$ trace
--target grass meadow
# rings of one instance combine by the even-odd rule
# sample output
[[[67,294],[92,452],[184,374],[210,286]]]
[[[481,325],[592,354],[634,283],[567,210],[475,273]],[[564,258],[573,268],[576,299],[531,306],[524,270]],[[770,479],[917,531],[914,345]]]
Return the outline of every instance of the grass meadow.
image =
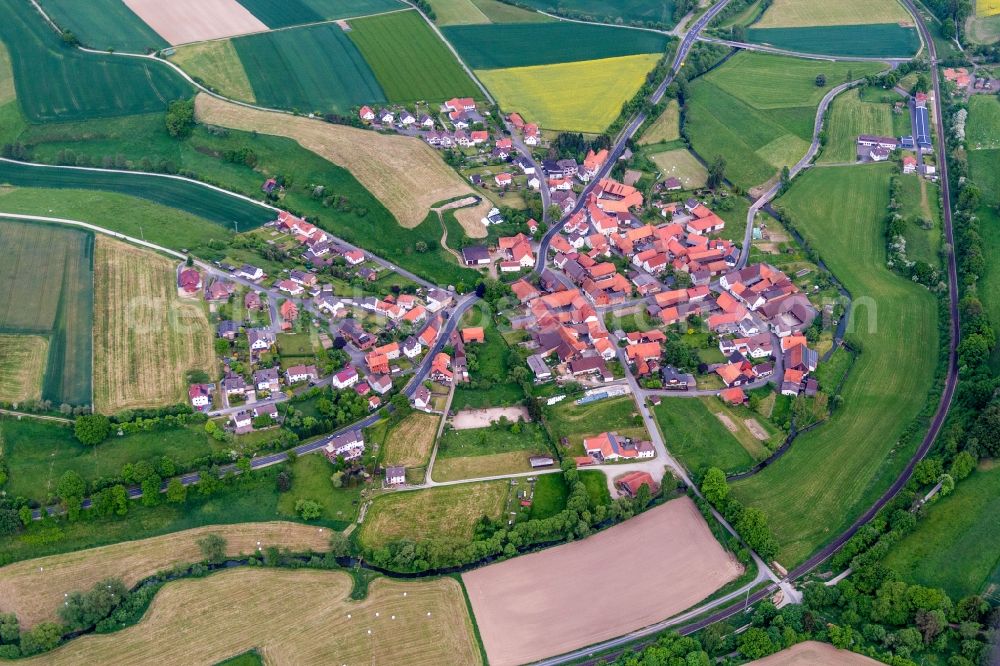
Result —
[[[567,399],[551,407],[546,407],[544,418],[552,441],[559,443],[564,437],[569,441],[568,455],[584,455],[582,444],[584,438],[597,435],[607,431],[612,431],[626,437],[646,439],[648,435],[638,416],[638,411],[633,396],[623,396],[576,406],[572,400]]]
[[[90,232],[50,225],[9,221],[0,221],[0,278],[7,287],[0,295],[0,333],[46,335],[49,341],[41,397],[56,404],[89,405],[92,400],[93,257],[95,239]],[[30,308],[22,297],[31,294]]]
[[[27,118],[34,122],[52,122],[124,115],[165,110],[168,102],[191,95],[191,88],[178,74],[156,62],[83,52],[66,45],[33,9],[29,3],[12,0],[0,0],[0,7],[6,19],[0,25],[0,37],[10,51],[18,99]]]
[[[500,0],[470,0],[492,23],[535,23],[552,22],[556,20],[542,14],[505,3]]]
[[[908,222],[904,236],[907,241],[907,256],[913,261],[924,261],[933,266],[940,266],[939,250],[942,240],[942,227],[939,185],[928,181],[915,174],[900,176],[900,202],[902,206],[900,213]],[[924,229],[917,220],[931,220],[931,229]]]
[[[704,187],[707,181],[708,174],[705,166],[686,149],[680,149],[650,154],[651,160],[655,163],[661,173],[663,179],[675,177],[681,180],[686,190],[692,190]]]
[[[570,12],[575,15],[584,15],[596,21],[615,23],[621,22],[643,24],[650,22],[671,27],[680,17],[674,15],[675,3],[671,0],[619,0],[615,2],[608,2],[604,0],[521,0],[526,4],[541,11],[556,12]]]
[[[730,432],[702,399],[668,399],[661,400],[660,404],[652,409],[662,431],[668,448],[690,471],[700,474],[710,467],[717,467],[728,472],[746,471],[755,462],[754,458]]]
[[[479,478],[501,474],[531,471],[528,459],[531,455],[551,455],[545,433],[538,424],[522,423],[520,433],[513,433],[508,429],[496,427],[460,430],[446,430],[440,441],[432,477],[436,481],[448,481],[469,478]]]
[[[434,445],[441,416],[415,411],[390,429],[381,448],[381,461],[383,466],[425,467],[427,463]]]
[[[839,0],[835,2],[818,3],[813,0],[774,0],[759,21],[754,26],[762,28],[843,25],[861,25],[875,23],[887,23],[912,22],[912,17],[897,0]]]
[[[748,41],[764,44],[783,49],[807,53],[863,57],[889,57],[902,58],[914,56],[922,44],[915,27],[905,27],[895,22],[864,25],[845,25],[779,28],[764,28],[752,27],[747,32]]]
[[[48,351],[48,338],[40,335],[10,335],[0,334],[0,401],[15,403],[40,399],[45,374]]]
[[[680,109],[677,100],[671,99],[664,110],[642,135],[638,143],[644,145],[675,141],[680,138]]]
[[[507,498],[509,483],[503,480],[391,493],[377,496],[370,506],[360,530],[359,538],[363,547],[377,549],[393,541],[406,539],[414,541],[439,538],[448,539],[469,539],[473,536],[475,524],[485,515],[495,519],[501,515]]]
[[[798,177],[788,192],[777,203],[855,298],[847,333],[862,349],[842,389],[843,403],[826,424],[797,438],[790,452],[760,473],[732,487],[737,499],[764,510],[780,544],[778,558],[786,567],[798,563],[845,526],[891,483],[910,455],[896,445],[900,436],[922,409],[933,380],[938,346],[937,305],[933,296],[923,288],[888,271],[883,226],[888,197],[888,180],[893,170],[890,165],[815,168]]]
[[[85,3],[74,0],[41,0],[39,3],[52,20],[63,29],[72,31],[83,45],[99,50],[110,49],[139,53],[144,53],[151,49],[158,49],[168,46],[167,42],[138,17],[122,0],[89,0]]]
[[[624,56],[646,54],[662,54],[667,50],[668,38],[656,33],[588,24],[565,22],[474,25],[448,27],[443,29],[446,38],[453,44],[467,64],[474,69],[501,69],[613,58]]]
[[[967,128],[967,145],[969,150],[1000,149],[1000,100],[994,95],[974,95],[969,99],[968,104],[970,117]]]
[[[360,486],[336,488],[332,485],[331,478],[335,469],[323,454],[301,456],[289,465],[292,479],[292,489],[278,495],[277,511],[280,516],[287,519],[296,519],[295,505],[299,499],[314,500],[320,504],[322,511],[321,519],[336,525],[347,525],[354,522],[358,514]]]
[[[779,56],[742,52],[692,84],[684,126],[693,148],[704,159],[710,162],[720,155],[727,161],[727,178],[745,190],[760,185],[777,176],[783,166],[792,166],[805,155],[811,141],[816,111],[820,101],[830,88],[846,80],[882,70],[881,64],[815,62]],[[815,86],[818,73],[827,76],[827,86]]]
[[[257,101],[251,84],[243,65],[231,39],[223,39],[187,45],[174,49],[169,58],[172,62],[180,67],[194,79],[228,97],[253,103]]]
[[[990,462],[984,464],[967,479],[959,483],[952,495],[938,500],[927,508],[925,517],[919,521],[916,528],[891,549],[883,563],[897,571],[908,581],[928,586],[944,588],[953,599],[986,592],[987,581],[1000,575],[1000,521],[995,520],[1000,513],[1000,465]],[[995,598],[1000,590],[994,589],[991,594]]]
[[[313,26],[245,36],[232,40],[248,77],[256,99],[263,106],[311,112],[346,114],[361,104],[386,102],[386,97],[371,68],[347,34],[336,24],[323,24]]]
[[[546,129],[598,133],[602,132],[617,118],[622,104],[632,97],[643,83],[648,72],[652,70],[661,56],[650,54],[627,56],[611,59],[477,71],[477,76],[497,98],[504,109],[517,110],[530,122],[536,122]]]
[[[1000,215],[995,208],[1000,202],[1000,148],[976,149],[980,145],[995,145],[995,132],[1000,131],[1000,114],[996,100],[977,96],[970,100],[967,128],[968,161],[971,180],[981,188],[983,203],[977,213],[983,245],[983,252],[986,263],[986,268],[978,283],[979,296],[989,313],[992,321],[1000,321]],[[993,367],[1000,370],[1000,350],[996,350],[993,357]]]
[[[453,54],[417,11],[406,11],[352,21],[349,36],[371,68],[387,99],[395,103],[410,103],[423,100],[438,102],[454,97],[481,97],[481,92],[462,67]]]
[[[471,0],[429,0],[436,16],[435,23],[440,26],[477,24],[492,23],[491,19]]]
[[[822,150],[817,163],[855,162],[857,153],[857,137],[862,134],[871,134],[879,136],[893,136],[893,112],[890,104],[863,101],[858,90],[849,90],[839,95],[831,105],[826,122],[827,141]]]

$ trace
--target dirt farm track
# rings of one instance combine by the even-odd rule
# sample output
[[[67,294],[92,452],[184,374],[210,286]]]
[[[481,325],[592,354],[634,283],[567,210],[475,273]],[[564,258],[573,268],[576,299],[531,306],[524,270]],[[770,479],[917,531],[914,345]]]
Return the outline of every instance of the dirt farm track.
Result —
[[[465,573],[464,581],[491,666],[509,666],[531,662],[628,633],[685,610],[741,574],[742,566],[717,543],[691,499],[681,497],[589,538]]]

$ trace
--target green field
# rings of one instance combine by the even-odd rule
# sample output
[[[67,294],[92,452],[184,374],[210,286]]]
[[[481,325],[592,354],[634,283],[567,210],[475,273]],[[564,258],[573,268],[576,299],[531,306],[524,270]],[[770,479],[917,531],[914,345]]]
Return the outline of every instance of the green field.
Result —
[[[975,95],[970,98],[968,102],[970,117],[967,124],[967,145],[969,150],[995,149],[1000,148],[1000,100],[994,95]]]
[[[662,179],[673,177],[680,179],[688,191],[706,186],[708,173],[704,165],[700,162],[687,149],[680,149],[650,154],[650,157],[659,169]]]
[[[882,69],[880,64],[818,62],[770,55],[741,52],[722,66],[697,80],[691,86],[685,128],[696,153],[709,163],[721,154],[727,162],[726,176],[735,184],[746,189],[760,185],[776,176],[783,166],[793,166],[807,152],[812,136],[816,110],[822,97],[834,86],[846,80],[848,75],[855,79]],[[827,86],[819,87],[815,83],[818,74],[827,76]]]
[[[891,549],[884,563],[897,571],[910,582],[944,589],[954,599],[990,591],[995,600],[1000,589],[986,590],[987,580],[996,581],[1000,570],[1000,520],[1000,467],[994,463],[976,470],[972,476],[958,484],[953,494],[937,501],[927,509],[927,515],[918,522],[916,528]]]
[[[460,430],[446,430],[440,441],[432,476],[435,481],[447,481],[463,479],[480,478],[496,475],[532,471],[528,460],[530,455],[552,455],[544,431],[537,424],[525,423],[517,427],[518,432],[499,426],[485,428]]]
[[[536,122],[546,129],[601,133],[618,117],[622,105],[642,86],[649,71],[654,68],[660,55],[648,54],[596,60],[503,69],[479,70],[475,73],[499,101],[504,109],[519,112],[529,122]]]
[[[653,410],[669,451],[679,459],[689,471],[701,474],[709,467],[717,467],[728,472],[745,471],[756,461],[714,414],[702,399],[666,398]]]
[[[967,139],[970,179],[982,189],[982,204],[977,212],[986,267],[978,283],[979,296],[989,313],[991,321],[1000,321],[1000,215],[995,208],[1000,202],[1000,149],[997,149],[997,133],[1000,129],[1000,104],[991,96],[974,96],[969,101],[969,117],[967,123]],[[994,350],[993,367],[1000,370],[1000,350]],[[975,149],[981,145],[993,146],[988,149]]]
[[[298,457],[289,467],[292,480],[292,487],[290,491],[279,495],[277,509],[282,516],[292,519],[296,518],[295,505],[299,499],[314,500],[320,504],[323,512],[321,519],[341,523],[352,523],[358,514],[358,500],[360,493],[360,486],[353,488],[334,488],[330,480],[335,468],[322,454]]]
[[[522,3],[543,11],[555,13],[565,13],[575,18],[585,18],[599,22],[636,24],[645,26],[651,24],[661,27],[671,27],[682,17],[674,16],[675,2],[672,0],[521,0]]]
[[[429,0],[436,16],[435,23],[440,26],[491,23],[491,19],[471,0]]]
[[[864,102],[856,89],[842,92],[833,102],[829,110],[825,126],[828,137],[817,162],[824,163],[855,162],[857,153],[857,136],[864,134],[871,134],[879,136],[894,136],[893,113],[891,105],[883,103]]]
[[[123,58],[105,54],[85,53],[67,46],[31,7],[30,3],[13,0],[0,0],[5,19],[0,26],[0,38],[10,51],[18,99],[28,119],[34,122],[49,122],[115,116],[165,110],[169,101],[189,96],[192,88],[177,74],[159,63],[132,58]]]
[[[417,11],[409,11],[368,18],[351,22],[352,29],[348,34],[367,62],[389,101],[397,103],[410,103],[424,100],[441,101],[455,97],[481,97],[481,92],[465,72],[453,54]]]
[[[924,261],[933,266],[938,266],[940,262],[939,252],[942,231],[939,186],[916,175],[900,176],[899,202],[902,206],[899,212],[908,222],[904,236],[907,241],[906,249],[908,258],[914,261]],[[916,220],[931,220],[932,224],[931,229],[924,229]]]
[[[0,332],[18,334],[23,333],[49,336],[49,348],[42,390],[42,398],[58,404],[89,405],[92,399],[93,262],[94,237],[90,232],[51,225],[0,220],[0,278],[6,286],[0,296]]]
[[[511,5],[499,0],[470,0],[492,23],[522,23],[551,22],[555,20],[542,14]]]
[[[921,44],[916,28],[902,26],[897,23],[882,24],[769,28],[750,28],[747,32],[748,41],[772,46],[786,50],[817,54],[862,57],[885,57],[906,58],[915,55]]]
[[[798,563],[847,525],[892,482],[908,458],[916,441],[901,450],[896,441],[923,407],[934,376],[938,342],[936,299],[925,289],[890,272],[886,265],[884,222],[892,165],[837,167],[810,170],[795,180],[790,190],[777,202],[856,300],[847,332],[862,348],[842,390],[843,403],[826,424],[797,438],[789,453],[751,479],[734,484],[733,493],[744,503],[764,510],[780,544],[779,560],[787,567]]]
[[[401,9],[405,6],[395,0],[236,0],[263,23],[272,29],[336,19],[355,17]]]
[[[39,3],[52,20],[63,29],[72,31],[83,45],[97,49],[112,49],[130,52],[143,53],[168,46],[167,42],[138,17],[122,0],[90,0],[83,2],[76,0],[40,0]]]
[[[386,98],[372,70],[352,41],[341,28],[332,23],[246,36],[233,39],[233,43],[246,72],[259,105],[274,108],[295,109],[304,112],[349,113],[353,107],[363,104],[385,102]]]
[[[548,23],[475,25],[446,27],[443,31],[447,39],[453,44],[467,64],[474,69],[499,69],[611,58],[623,56],[655,53],[661,55],[667,50],[668,38],[657,33],[578,23],[553,22]]]
[[[889,23],[912,22],[912,17],[897,0],[838,0],[834,2],[817,2],[813,0],[774,0],[759,21],[759,27],[788,27],[830,25],[853,25],[875,23]]]
[[[227,97],[252,103],[256,101],[255,95],[246,72],[231,39],[223,39],[192,44],[173,49],[170,60],[181,68],[194,79]]]

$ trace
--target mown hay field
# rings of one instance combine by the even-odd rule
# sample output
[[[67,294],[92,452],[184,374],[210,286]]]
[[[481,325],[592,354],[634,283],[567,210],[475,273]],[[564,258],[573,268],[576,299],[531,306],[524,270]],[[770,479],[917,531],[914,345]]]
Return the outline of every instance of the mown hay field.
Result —
[[[686,189],[691,190],[706,186],[708,174],[706,168],[687,149],[681,149],[652,154],[651,158],[659,169],[664,179],[674,177],[680,179]]]
[[[42,224],[0,220],[0,278],[6,287],[0,294],[0,333],[47,335],[49,340],[42,397],[57,404],[89,405],[91,401],[93,286],[93,234],[81,230]]]
[[[817,161],[823,163],[855,162],[857,153],[857,136],[864,134],[870,134],[878,136],[893,136],[893,126],[892,107],[887,104],[862,101],[859,91],[851,90],[841,93],[831,104],[826,123],[827,140]]]
[[[518,432],[499,426],[458,430],[450,429],[445,432],[440,441],[432,476],[435,481],[447,481],[494,476],[501,474],[531,471],[529,457],[533,455],[552,455],[543,430],[535,423],[523,423],[518,426]]]
[[[347,34],[335,23],[312,26],[245,36],[234,39],[233,43],[248,77],[258,103],[268,107],[298,110],[302,112],[337,113],[345,114],[361,104],[385,102],[386,98],[371,68]]]
[[[612,58],[623,56],[655,53],[661,56],[666,50],[670,39],[657,33],[589,24],[566,22],[505,24],[455,26],[443,28],[443,32],[469,66],[475,69],[498,69]]]
[[[48,338],[38,335],[0,335],[0,401],[18,403],[28,400],[40,400],[48,353]]]
[[[680,138],[680,109],[677,100],[671,99],[664,110],[642,135],[639,141],[639,145],[646,145],[673,141]]]
[[[293,139],[305,148],[334,163],[345,168],[393,214],[402,226],[412,229],[424,221],[431,206],[438,202],[472,194],[472,189],[460,176],[444,163],[439,154],[419,139],[379,134],[340,125],[328,124],[302,117],[294,117],[246,108],[202,94],[196,100],[196,116],[203,122],[229,128],[282,136]]]
[[[263,206],[198,183],[171,177],[132,173],[79,170],[54,167],[31,166],[3,161],[0,165],[0,183],[27,188],[47,188],[112,192],[134,196],[186,212],[230,229],[237,223],[240,231],[248,231],[276,218],[276,213]]]
[[[436,460],[433,472],[433,481],[447,481],[483,478],[504,474],[511,474],[533,471],[529,461],[530,451],[508,451],[508,452],[484,455],[442,458]],[[539,454],[548,455],[546,451],[538,451]]]
[[[390,493],[376,497],[369,508],[358,538],[364,547],[376,549],[396,540],[416,541],[439,538],[468,539],[472,537],[475,525],[484,515],[496,519],[503,510],[509,487],[507,480],[478,483]]]
[[[198,43],[180,47],[174,50],[169,59],[191,76],[225,96],[253,103],[257,100],[242,62],[230,39]]]
[[[760,28],[851,25],[861,25],[875,23],[912,23],[912,17],[898,0],[837,0],[833,2],[818,2],[814,0],[773,0],[766,12],[754,26]]]
[[[644,24],[650,21],[670,26],[682,17],[674,15],[675,5],[674,0],[618,0],[611,2],[604,0],[522,0],[524,4],[542,11],[555,12],[561,11],[587,17],[596,21],[614,23],[623,21]]]
[[[279,28],[334,19],[349,18],[390,11],[405,9],[407,7],[396,0],[237,0],[261,21],[271,28]]]
[[[520,112],[528,121],[537,123],[546,129],[598,133],[603,132],[617,117],[623,103],[632,97],[645,80],[646,75],[656,64],[660,56],[656,54],[649,54],[597,60],[503,69],[478,70],[476,74],[497,98],[504,109]]]
[[[528,23],[551,22],[556,20],[540,13],[505,3],[501,0],[470,0],[493,23]]]
[[[440,26],[492,23],[490,19],[472,0],[429,0],[436,16],[435,23]]]
[[[885,165],[834,167],[809,170],[798,178],[776,205],[794,219],[797,228],[856,299],[846,334],[858,341],[861,351],[842,389],[843,404],[824,425],[798,437],[790,452],[755,476],[733,485],[733,493],[741,502],[764,510],[779,542],[778,560],[788,568],[798,563],[842,529],[891,484],[920,438],[915,436],[906,447],[900,447],[897,440],[921,411],[932,383],[939,342],[936,299],[926,290],[887,269],[883,221],[888,203],[888,182],[893,166]]]
[[[351,31],[347,33],[371,68],[389,101],[396,103],[409,103],[422,100],[435,102],[457,97],[481,97],[482,93],[462,67],[454,55],[419,13],[415,10],[388,14],[351,21]]]
[[[33,9],[29,3],[16,0],[0,0],[0,6],[5,18],[0,27],[0,36],[11,53],[18,99],[27,118],[35,122],[65,121],[124,115],[165,110],[169,102],[190,95],[192,89],[177,73],[157,62],[103,54],[85,53],[67,46]]]
[[[440,419],[440,415],[418,412],[413,412],[390,430],[385,442],[382,455],[383,466],[420,467],[426,465],[435,441]]]
[[[102,413],[113,414],[125,409],[173,404],[185,401],[186,372],[198,370],[213,375],[216,363],[212,346],[214,334],[200,301],[180,299],[176,287],[176,261],[100,235],[96,242],[95,262],[94,393],[95,408]]]
[[[885,57],[906,58],[915,55],[921,44],[916,28],[893,23],[879,23],[862,25],[796,27],[792,28],[764,28],[752,27],[747,32],[747,41],[773,46],[778,48],[806,53],[862,57]]]
[[[39,3],[52,20],[63,29],[69,30],[86,46],[101,50],[111,48],[116,50],[139,53],[144,53],[150,49],[158,49],[167,46],[167,42],[138,17],[122,0],[89,0],[83,3],[76,0],[40,0]]]
[[[364,601],[349,600],[353,579],[345,572],[246,568],[167,584],[157,595],[140,624],[112,634],[85,636],[27,662],[48,665],[91,663],[185,663],[212,664],[255,647],[267,663],[285,664],[404,663],[417,666],[482,664],[482,660],[460,584],[449,577],[412,583],[381,578],[372,582]]]
[[[65,593],[87,589],[95,583],[110,577],[120,577],[129,587],[149,576],[177,565],[197,562],[205,559],[196,541],[209,534],[221,536],[227,541],[226,552],[232,556],[255,553],[259,549],[275,546],[295,552],[326,552],[332,530],[303,524],[276,521],[272,522],[206,526],[160,536],[23,561],[0,568],[0,612],[15,613],[23,626],[28,627],[45,620],[55,620],[57,609]]]

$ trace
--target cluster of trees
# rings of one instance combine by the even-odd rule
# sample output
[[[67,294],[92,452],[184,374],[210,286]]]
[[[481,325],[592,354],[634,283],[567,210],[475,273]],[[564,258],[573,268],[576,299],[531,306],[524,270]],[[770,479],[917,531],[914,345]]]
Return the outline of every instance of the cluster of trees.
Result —
[[[291,401],[278,404],[278,410],[284,414],[284,427],[296,435],[300,439],[335,430],[358,420],[368,413],[368,400],[353,390],[334,390],[328,387],[316,387],[294,397]],[[295,408],[296,404],[314,399],[319,417],[310,416]]]
[[[713,467],[708,469],[701,481],[700,487],[705,499],[717,509],[733,527],[751,549],[755,551],[766,561],[772,559],[777,554],[777,541],[769,528],[766,515],[759,509],[752,507],[745,507],[735,498],[730,497],[730,491],[725,473],[721,469]]]
[[[181,139],[189,137],[195,127],[194,98],[184,100],[175,100],[169,104],[165,117],[165,123],[168,134],[175,138]]]
[[[748,10],[758,0],[736,0],[731,2],[717,14],[710,24],[709,32],[715,36],[736,41],[746,41],[747,33],[747,25],[739,23],[723,28],[716,27],[730,22],[730,20]],[[771,6],[771,0],[761,0],[754,16],[762,15]]]

